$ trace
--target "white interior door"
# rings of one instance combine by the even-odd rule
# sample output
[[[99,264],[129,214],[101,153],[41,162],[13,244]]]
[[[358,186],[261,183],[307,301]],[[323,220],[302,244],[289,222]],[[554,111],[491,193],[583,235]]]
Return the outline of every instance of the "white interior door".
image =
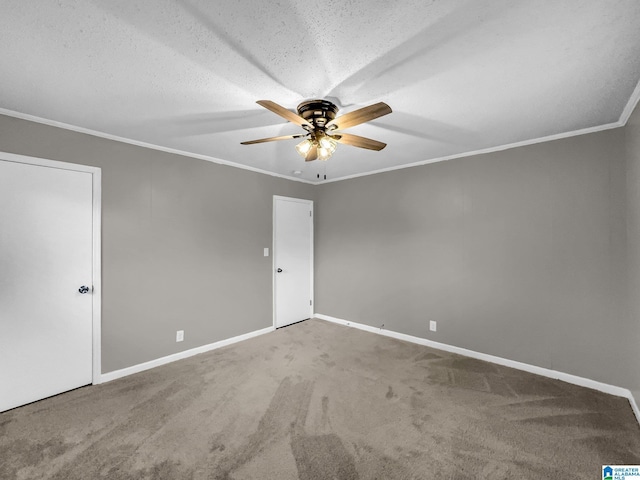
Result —
[[[313,286],[313,201],[274,196],[274,323],[276,328],[281,327],[310,318],[312,314]]]
[[[8,409],[92,383],[93,371],[92,298],[93,236],[93,179],[91,173],[0,160],[0,412]],[[85,294],[79,292],[81,285],[89,288]]]

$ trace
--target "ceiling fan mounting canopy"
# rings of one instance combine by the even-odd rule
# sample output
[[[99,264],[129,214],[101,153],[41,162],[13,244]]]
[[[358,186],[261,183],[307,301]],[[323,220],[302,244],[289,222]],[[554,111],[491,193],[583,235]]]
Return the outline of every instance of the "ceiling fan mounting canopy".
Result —
[[[240,143],[246,145],[289,139],[308,137],[295,147],[299,154],[304,157],[305,161],[326,160],[334,153],[337,143],[340,143],[376,151],[382,150],[387,144],[360,136],[336,131],[361,124],[392,112],[391,108],[387,104],[382,102],[355,110],[337,118],[338,107],[331,101],[320,99],[301,102],[297,108],[297,114],[269,100],[260,100],[256,103],[291,122],[302,127],[307,133],[265,138]]]

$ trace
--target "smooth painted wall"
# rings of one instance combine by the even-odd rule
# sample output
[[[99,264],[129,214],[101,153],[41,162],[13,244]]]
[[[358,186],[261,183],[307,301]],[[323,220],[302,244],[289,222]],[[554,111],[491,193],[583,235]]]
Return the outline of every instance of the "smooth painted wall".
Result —
[[[626,311],[625,137],[623,128],[613,130],[337,182],[317,186],[316,229],[316,312],[399,332],[625,387],[639,369],[629,362],[632,326]],[[429,332],[429,320],[437,321],[438,332]]]
[[[262,257],[262,248],[271,246],[271,198],[275,194],[316,200],[316,312],[439,341],[630,388],[640,399],[640,299],[640,195],[640,115],[637,108],[626,128],[328,184],[316,187],[7,117],[0,115],[0,150],[9,152],[102,167],[103,179],[103,373],[272,325],[271,258]],[[185,343],[175,343],[175,330],[185,329]],[[428,332],[428,319],[438,321],[437,333]]]
[[[625,128],[627,155],[627,197],[628,257],[629,291],[629,307],[632,325],[636,328],[630,333],[634,347],[629,361],[635,374],[630,387],[638,405],[640,405],[640,106],[637,105]]]
[[[102,264],[103,280],[102,343],[102,371],[106,373],[178,352],[267,327],[272,325],[272,257],[263,257],[263,247],[272,247],[272,195],[279,195],[313,199],[313,186],[192,158],[171,154],[0,115],[0,151],[102,167]],[[176,330],[185,330],[185,340],[180,344],[175,342]]]

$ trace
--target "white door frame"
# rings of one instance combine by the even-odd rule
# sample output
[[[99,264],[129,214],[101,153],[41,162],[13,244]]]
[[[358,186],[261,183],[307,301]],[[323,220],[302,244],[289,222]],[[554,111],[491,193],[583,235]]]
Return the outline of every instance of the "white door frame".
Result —
[[[310,231],[310,237],[311,241],[310,250],[310,288],[311,304],[309,307],[309,318],[313,318],[315,301],[314,292],[314,219],[315,217],[313,212],[314,202],[311,200],[275,195],[273,195],[272,218],[272,291],[273,296],[272,301],[272,308],[273,326],[277,329],[276,320],[276,232],[276,201],[279,200],[291,201],[305,204],[309,207],[311,212]]]
[[[101,384],[101,254],[101,169],[96,167],[69,163],[3,152],[0,152],[0,160],[18,163],[89,173],[92,175],[93,209],[92,219],[93,255],[92,262],[93,276],[92,283],[93,287],[92,296],[92,334],[93,338],[92,353],[92,384]]]

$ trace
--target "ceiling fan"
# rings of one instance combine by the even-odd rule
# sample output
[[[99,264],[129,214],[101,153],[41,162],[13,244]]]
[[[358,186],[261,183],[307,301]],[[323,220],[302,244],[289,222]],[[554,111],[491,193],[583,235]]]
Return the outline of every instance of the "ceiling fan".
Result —
[[[301,103],[297,108],[297,114],[269,100],[260,100],[256,103],[306,130],[307,133],[265,138],[240,143],[244,145],[307,137],[296,146],[296,150],[308,162],[318,159],[327,160],[334,152],[338,143],[378,151],[383,149],[387,144],[360,136],[337,131],[364,123],[392,112],[391,108],[386,104],[381,102],[359,109],[336,118],[338,107],[334,104],[326,100],[312,100]]]

